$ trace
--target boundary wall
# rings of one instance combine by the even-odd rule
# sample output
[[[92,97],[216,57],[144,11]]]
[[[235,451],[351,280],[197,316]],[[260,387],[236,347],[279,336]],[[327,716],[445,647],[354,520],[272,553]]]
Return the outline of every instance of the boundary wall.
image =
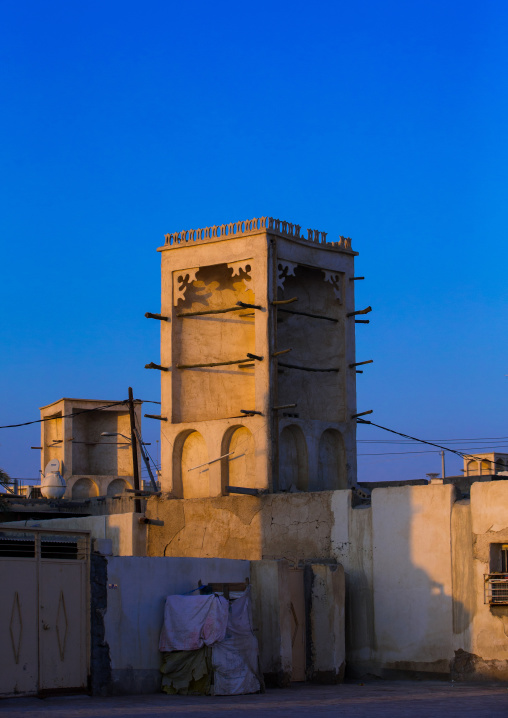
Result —
[[[327,562],[342,564],[346,575],[346,658],[350,675],[372,674],[389,677],[422,677],[461,680],[508,680],[508,605],[495,606],[484,603],[484,575],[496,570],[491,564],[493,550],[508,541],[508,480],[476,482],[472,485],[470,499],[463,499],[452,484],[436,484],[374,488],[370,504],[354,506],[352,490],[275,494],[258,497],[220,497],[209,499],[174,500],[162,497],[148,501],[147,516],[164,522],[163,526],[149,525],[147,541],[149,555],[237,558],[252,560],[285,559],[293,565]]]

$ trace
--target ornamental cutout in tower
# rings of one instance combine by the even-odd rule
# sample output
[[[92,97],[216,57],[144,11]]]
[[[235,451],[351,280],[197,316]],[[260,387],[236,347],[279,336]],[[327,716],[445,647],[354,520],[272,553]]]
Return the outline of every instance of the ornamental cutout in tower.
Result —
[[[349,238],[341,237],[339,242],[326,242],[326,234],[310,229],[304,239],[299,226],[268,217],[168,235],[162,248],[162,300],[161,317],[161,365],[161,387],[161,430],[162,490],[184,498],[212,497],[229,493],[229,487],[274,491],[310,491],[340,489],[354,485],[356,478],[356,421],[350,417],[356,413],[356,370],[349,365],[355,363],[355,321],[346,315],[354,312],[354,255]]]

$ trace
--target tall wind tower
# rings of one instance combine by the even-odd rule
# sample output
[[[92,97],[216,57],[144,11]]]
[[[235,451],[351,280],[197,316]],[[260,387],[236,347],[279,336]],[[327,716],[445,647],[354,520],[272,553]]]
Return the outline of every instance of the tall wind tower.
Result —
[[[347,488],[356,483],[356,389],[354,291],[354,256],[349,237],[328,243],[324,232],[309,229],[305,238],[299,225],[266,217],[166,235],[164,245],[160,248],[162,264],[161,315],[148,315],[161,320],[161,364],[146,365],[161,371],[161,489],[183,498],[214,497],[229,493],[229,487],[272,491],[314,491]]]

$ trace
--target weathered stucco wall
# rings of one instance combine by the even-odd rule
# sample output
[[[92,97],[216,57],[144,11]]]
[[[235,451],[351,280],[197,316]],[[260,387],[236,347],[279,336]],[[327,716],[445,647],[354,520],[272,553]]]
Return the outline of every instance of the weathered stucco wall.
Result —
[[[497,679],[508,681],[508,606],[491,606],[483,602],[484,575],[500,569],[491,565],[491,545],[508,543],[508,480],[497,481],[473,484],[471,492],[471,507],[472,541],[474,588],[474,611],[472,619],[470,656],[459,654],[456,660],[461,666],[466,677],[481,679]]]
[[[144,557],[104,557],[101,565],[94,561],[95,569],[93,573],[94,587],[92,599],[97,605],[92,604],[92,627],[98,614],[102,620],[91,637],[98,645],[92,644],[91,680],[95,693],[106,694],[152,693],[160,690],[160,656],[158,645],[166,597],[171,594],[181,594],[196,588],[200,579],[203,584],[211,582],[243,582],[250,577],[250,563],[245,561],[228,561],[215,559],[150,558]]]
[[[342,682],[345,672],[346,661],[345,640],[345,578],[343,566],[335,564],[313,564],[305,566],[307,617],[307,679],[317,683],[330,684]]]
[[[137,515],[129,514],[47,521],[44,526],[66,529],[90,529],[94,538],[111,538],[115,555],[143,554],[146,547],[151,556],[213,557],[250,560],[286,559],[292,566],[302,562],[308,565],[328,561],[343,564],[346,576],[346,623],[348,668],[353,674],[374,673],[385,675],[411,674],[453,676],[456,680],[475,679],[508,680],[508,606],[484,604],[484,575],[498,569],[491,565],[491,546],[508,543],[508,481],[473,483],[470,500],[457,500],[452,485],[412,486],[374,489],[371,506],[351,506],[351,491],[275,494],[258,497],[244,496],[186,500],[149,499],[146,515],[163,521],[163,525],[139,526]]]
[[[372,495],[373,539],[373,572],[376,649],[374,656],[385,670],[423,671],[433,673],[449,673],[449,662],[453,656],[452,641],[452,596],[450,522],[454,488],[448,484],[386,489],[375,489]]]
[[[373,562],[372,511],[371,506],[361,506],[349,511],[349,542],[341,544],[341,554],[340,559],[345,569],[346,575],[346,640],[348,664],[358,666],[367,665],[372,662],[377,645],[375,626]]]
[[[350,491],[283,494],[269,494],[261,497],[243,496],[180,500],[158,498],[150,499],[145,514],[150,518],[164,521],[164,526],[150,525],[148,532],[148,555],[235,558],[258,560],[264,558],[284,558],[293,562],[305,559],[333,558],[332,545],[332,532],[334,521],[331,504],[333,493],[343,494],[342,503],[347,502]],[[347,512],[345,517],[347,533]]]
[[[414,674],[472,679],[508,679],[508,606],[492,607],[484,603],[484,574],[489,573],[491,544],[508,543],[508,481],[478,482],[472,486],[471,500],[458,500],[453,485],[431,485],[378,488],[373,491],[371,506],[352,507],[351,491],[275,494],[258,497],[223,497],[185,501],[150,499],[146,514],[164,520],[164,526],[149,526],[148,551],[153,555],[213,556],[252,559],[286,559],[292,564],[330,560],[343,565],[346,573],[346,632],[348,669],[356,674],[375,673],[382,675]]]
[[[254,624],[257,628],[260,653],[260,665],[268,685],[286,686],[290,683],[292,672],[292,632],[290,607],[289,566],[286,561],[261,560],[251,562],[251,569],[253,609]]]

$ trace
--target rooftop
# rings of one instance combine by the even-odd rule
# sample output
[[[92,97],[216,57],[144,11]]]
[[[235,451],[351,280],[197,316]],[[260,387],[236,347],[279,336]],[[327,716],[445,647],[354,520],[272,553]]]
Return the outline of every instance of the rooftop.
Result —
[[[301,232],[301,226],[270,217],[262,217],[243,221],[219,225],[215,225],[204,228],[186,230],[165,235],[165,244],[158,251],[169,249],[192,242],[211,242],[268,232],[275,235],[301,242],[310,243],[331,249],[353,253],[351,247],[351,237],[340,236],[339,242],[327,242],[327,232],[312,229],[308,229],[306,238]]]
[[[39,407],[40,412],[41,411],[52,406],[59,404],[62,402],[67,402],[86,403],[98,405],[117,405],[128,404],[128,400],[105,400],[77,398],[64,397],[41,407]],[[134,401],[135,404],[140,404],[144,403],[140,400],[136,399]]]

